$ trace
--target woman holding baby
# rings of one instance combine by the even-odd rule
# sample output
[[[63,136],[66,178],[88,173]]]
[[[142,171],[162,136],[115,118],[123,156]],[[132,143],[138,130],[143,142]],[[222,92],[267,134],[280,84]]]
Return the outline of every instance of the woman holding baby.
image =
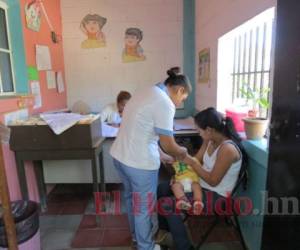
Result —
[[[199,133],[203,140],[203,144],[194,158],[186,157],[183,162],[190,166],[194,172],[198,175],[200,185],[202,190],[201,201],[204,210],[208,209],[208,206],[214,206],[215,201],[219,199],[223,199],[230,195],[237,181],[242,164],[247,158],[242,147],[240,138],[236,132],[231,118],[224,118],[222,114],[217,111],[213,108],[207,108],[196,115],[194,119],[199,131]],[[184,223],[180,214],[175,212],[178,207],[178,202],[182,204],[182,197],[179,201],[175,192],[175,200],[172,205],[168,202],[164,204],[161,203],[163,213],[159,212],[159,224],[160,230],[169,231],[172,235],[176,249],[183,250],[194,249],[188,237]],[[160,183],[158,190],[158,199],[160,203],[163,198],[174,196],[174,189],[170,182]],[[191,193],[185,193],[184,199],[187,210],[192,208],[193,199]],[[199,213],[199,209],[195,210]],[[187,204],[191,202],[190,206]]]

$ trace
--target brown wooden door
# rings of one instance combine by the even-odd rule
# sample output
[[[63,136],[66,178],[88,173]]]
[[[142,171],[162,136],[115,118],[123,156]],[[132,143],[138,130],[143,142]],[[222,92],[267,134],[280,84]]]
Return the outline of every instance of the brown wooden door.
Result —
[[[300,223],[299,208],[300,204],[299,200],[300,194],[300,0],[278,0],[277,11],[275,39],[275,52],[274,75],[272,116],[269,152],[268,172],[266,189],[268,193],[269,200],[267,207],[269,214],[265,214],[264,219],[262,242],[262,249],[266,250],[287,249],[300,249]]]

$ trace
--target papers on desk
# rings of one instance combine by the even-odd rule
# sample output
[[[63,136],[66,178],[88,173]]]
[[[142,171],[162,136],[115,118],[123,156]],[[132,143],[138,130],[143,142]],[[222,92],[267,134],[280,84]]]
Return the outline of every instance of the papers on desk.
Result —
[[[175,119],[174,122],[174,129],[175,131],[184,130],[196,130],[196,125],[195,127],[194,121],[192,117],[187,117],[189,118],[181,119]]]
[[[104,122],[101,122],[101,136],[104,137],[116,137],[119,130],[120,129],[112,126],[111,126]]]
[[[41,114],[40,116],[49,126],[54,132],[57,136],[58,135],[62,133],[66,130],[74,125],[79,121],[81,120],[82,116],[83,115],[72,113],[56,113],[54,114]]]

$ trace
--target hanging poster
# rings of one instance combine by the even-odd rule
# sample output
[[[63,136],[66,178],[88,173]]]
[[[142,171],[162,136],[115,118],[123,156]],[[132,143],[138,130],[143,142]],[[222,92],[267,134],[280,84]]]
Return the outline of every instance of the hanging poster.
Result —
[[[208,83],[210,79],[210,50],[208,49],[204,49],[199,52],[198,70],[198,82],[201,83]]]
[[[125,47],[123,51],[122,57],[122,61],[125,63],[131,62],[144,61],[146,58],[143,49],[140,44],[143,38],[143,31],[138,28],[127,28],[125,32]]]
[[[46,73],[47,85],[48,89],[51,89],[56,88],[56,81],[55,72],[53,71],[47,71]]]
[[[39,32],[40,28],[41,20],[41,10],[38,1],[35,1],[35,0],[25,4],[25,16],[27,28],[28,28],[34,31]]]
[[[42,107],[42,101],[40,87],[40,83],[37,81],[32,81],[30,84],[31,92],[34,97],[34,104],[33,108],[36,109]]]
[[[63,76],[61,71],[60,71],[56,73],[56,75],[57,89],[58,93],[60,93],[64,92],[65,89],[64,86]]]
[[[40,70],[51,70],[52,68],[50,52],[49,47],[40,45],[36,45],[36,57],[37,69]]]
[[[81,44],[81,48],[85,49],[98,48],[104,47],[106,46],[106,42],[105,35],[102,30],[103,26],[107,23],[107,19],[97,14],[87,14],[82,20],[80,26],[81,31],[87,36],[87,39],[82,42]]]

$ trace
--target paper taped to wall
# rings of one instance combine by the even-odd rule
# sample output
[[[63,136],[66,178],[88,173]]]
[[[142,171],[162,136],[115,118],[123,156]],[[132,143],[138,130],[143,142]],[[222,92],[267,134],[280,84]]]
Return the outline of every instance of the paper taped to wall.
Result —
[[[53,71],[47,71],[46,74],[47,81],[47,85],[48,89],[51,89],[56,88],[56,81],[55,72]]]
[[[40,87],[40,83],[37,81],[32,81],[30,84],[31,92],[34,96],[34,104],[33,108],[35,109],[43,107],[42,106],[42,100]]]
[[[56,73],[57,89],[58,93],[60,93],[64,92],[64,85],[63,76],[61,71],[60,71]]]
[[[50,70],[52,69],[51,60],[50,52],[49,47],[40,45],[36,45],[36,57],[37,69],[40,70]]]

